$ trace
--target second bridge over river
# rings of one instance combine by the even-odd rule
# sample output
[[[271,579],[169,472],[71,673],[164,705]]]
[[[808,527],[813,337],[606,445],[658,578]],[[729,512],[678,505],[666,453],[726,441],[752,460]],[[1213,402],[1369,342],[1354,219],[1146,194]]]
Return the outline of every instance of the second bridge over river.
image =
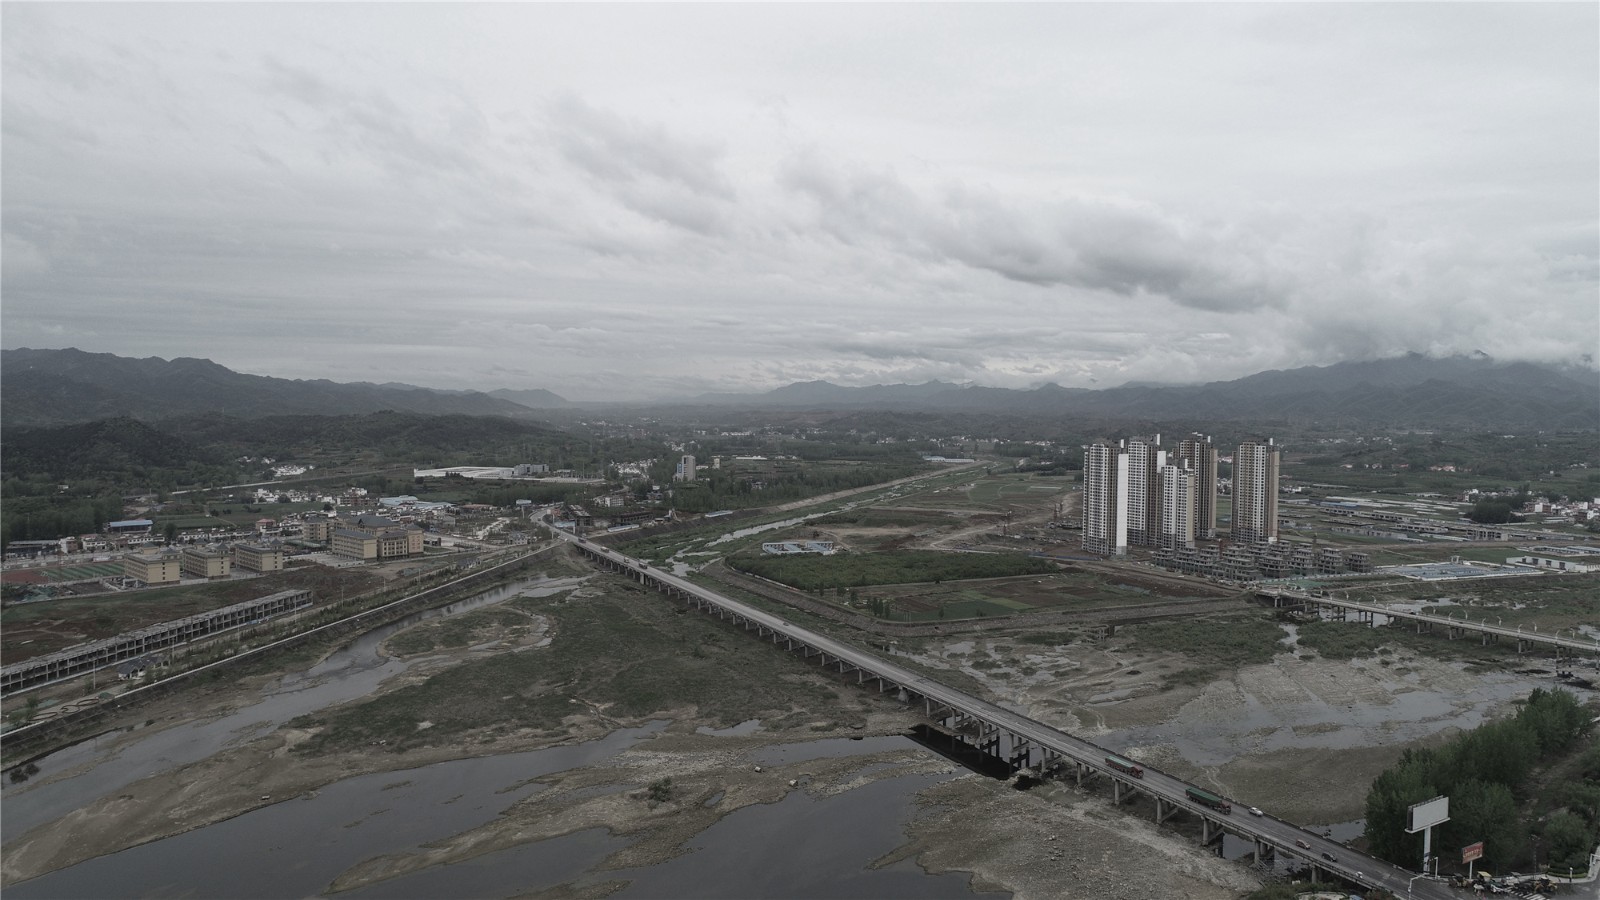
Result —
[[[1484,642],[1515,641],[1519,652],[1540,649],[1550,650],[1557,657],[1583,655],[1600,657],[1600,642],[1581,635],[1575,628],[1540,632],[1537,626],[1506,626],[1497,621],[1492,623],[1488,621],[1493,615],[1474,608],[1467,608],[1444,614],[1403,611],[1377,604],[1354,601],[1329,594],[1280,589],[1258,592],[1257,597],[1279,607],[1302,607],[1325,617],[1342,620],[1353,619],[1374,625],[1409,623],[1419,632],[1439,632],[1448,638],[1475,637]],[[1482,618],[1472,619],[1473,613],[1479,614]]]
[[[1158,824],[1180,814],[1200,821],[1202,841],[1210,845],[1228,832],[1253,844],[1255,857],[1285,855],[1304,859],[1314,872],[1370,888],[1383,888],[1403,896],[1441,899],[1455,896],[1447,886],[1422,879],[1415,873],[1354,851],[1343,845],[1266,813],[1259,814],[1220,798],[1176,777],[1141,764],[1135,773],[1113,763],[1118,759],[1112,751],[942,683],[892,661],[802,627],[600,545],[561,532],[560,536],[595,562],[689,606],[739,626],[781,648],[815,661],[843,677],[921,708],[928,719],[1016,769],[1069,770],[1081,781],[1091,778],[1110,779],[1115,803],[1136,791],[1153,799]]]

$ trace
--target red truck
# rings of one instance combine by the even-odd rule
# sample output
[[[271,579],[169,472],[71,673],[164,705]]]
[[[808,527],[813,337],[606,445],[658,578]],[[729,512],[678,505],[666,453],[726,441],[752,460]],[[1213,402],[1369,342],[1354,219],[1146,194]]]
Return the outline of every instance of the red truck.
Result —
[[[1142,778],[1144,771],[1142,767],[1131,761],[1115,756],[1106,756],[1105,763],[1112,768],[1137,778]]]

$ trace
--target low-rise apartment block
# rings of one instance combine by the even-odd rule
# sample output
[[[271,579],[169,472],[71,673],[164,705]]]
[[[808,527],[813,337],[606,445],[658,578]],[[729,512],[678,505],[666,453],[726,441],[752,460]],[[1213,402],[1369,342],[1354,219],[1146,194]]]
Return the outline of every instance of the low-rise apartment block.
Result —
[[[334,527],[332,520],[321,516],[308,519],[304,522],[302,536],[304,540],[316,543],[327,544],[330,540],[332,531]]]
[[[179,582],[181,577],[181,566],[179,554],[170,552],[146,553],[131,552],[123,555],[123,574],[126,579],[146,585],[175,584]]]
[[[373,531],[351,528],[341,528],[334,531],[331,538],[331,549],[334,554],[354,559],[369,560],[400,558],[421,554],[423,550],[423,535],[420,529],[401,527]]]
[[[222,579],[230,576],[232,563],[228,555],[221,548],[206,546],[188,546],[183,549],[180,555],[180,568],[182,573],[193,577],[211,579]]]
[[[336,555],[361,560],[375,560],[378,555],[377,536],[371,532],[347,528],[339,528],[332,531],[330,542],[332,552]]]
[[[240,543],[233,546],[233,563],[246,570],[264,573],[284,570],[285,565],[285,555],[281,545],[262,543]]]

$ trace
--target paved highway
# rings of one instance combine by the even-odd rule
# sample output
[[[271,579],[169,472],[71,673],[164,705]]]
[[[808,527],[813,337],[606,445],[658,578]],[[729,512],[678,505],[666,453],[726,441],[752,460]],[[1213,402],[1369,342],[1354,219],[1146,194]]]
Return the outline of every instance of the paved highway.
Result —
[[[1249,803],[1236,803],[1230,816],[1189,801],[1185,791],[1193,785],[1146,765],[1141,779],[1113,771],[1104,762],[1109,750],[950,687],[877,656],[803,628],[658,569],[645,569],[642,563],[606,547],[557,533],[583,551],[633,571],[637,575],[714,605],[731,614],[866,673],[994,726],[1152,795],[1195,816],[1223,825],[1226,829],[1275,848],[1278,853],[1298,856],[1358,884],[1388,889],[1399,896],[1439,900],[1458,896],[1447,886],[1415,877],[1416,873],[1358,853],[1334,841],[1269,815],[1255,816],[1248,812]]]
[[[1372,604],[1290,590],[1263,592],[1267,596],[1274,594],[1313,604],[1322,604],[1372,614],[1476,632],[1585,653],[1600,654],[1600,641],[1560,636],[1560,629],[1555,633],[1541,633],[1528,628],[1490,625],[1483,621],[1468,621],[1467,611],[1463,610],[1461,617],[1409,612]]]

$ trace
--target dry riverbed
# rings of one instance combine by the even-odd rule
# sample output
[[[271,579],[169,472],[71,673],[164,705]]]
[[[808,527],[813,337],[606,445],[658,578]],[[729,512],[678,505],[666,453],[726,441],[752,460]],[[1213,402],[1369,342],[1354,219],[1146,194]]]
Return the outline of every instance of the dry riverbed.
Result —
[[[1457,731],[1505,714],[1534,688],[1557,686],[1552,678],[1502,670],[1476,671],[1466,662],[1437,659],[1400,645],[1362,659],[1328,659],[1293,642],[1294,625],[1283,626],[1282,644],[1261,663],[1223,670],[1189,685],[1169,680],[1203,660],[1140,646],[1135,625],[1111,639],[1039,646],[1019,640],[1020,635],[987,635],[927,644],[914,655],[928,666],[958,670],[980,681],[993,697],[1023,710],[1034,718],[1301,824],[1335,823],[1363,817],[1367,785],[1409,747],[1439,743]]]
[[[537,893],[545,897],[604,897],[625,884],[610,872],[671,859],[696,835],[734,811],[803,791],[823,796],[906,774],[947,774],[919,798],[928,810],[908,825],[905,844],[876,864],[912,859],[930,871],[971,871],[976,888],[1011,891],[1020,897],[1070,896],[1069,884],[1094,897],[1238,897],[1260,882],[1244,865],[1221,861],[1178,832],[1112,808],[1098,794],[1052,782],[1025,792],[968,772],[919,747],[755,768],[747,760],[763,747],[818,739],[902,734],[918,720],[891,700],[852,686],[710,619],[686,614],[624,581],[596,577],[567,595],[511,605],[491,620],[504,634],[436,623],[390,640],[394,649],[428,654],[429,663],[385,684],[374,696],[294,723],[191,764],[142,779],[5,846],[2,877],[8,885],[93,857],[202,826],[360,774],[402,770],[465,756],[493,755],[586,741],[652,720],[672,720],[665,729],[601,764],[543,776],[540,789],[492,820],[412,853],[372,858],[344,872],[329,890],[358,888],[509,847],[601,827],[632,840],[582,877]],[[1289,652],[1196,685],[1167,686],[1161,673],[1184,669],[1182,654],[1143,652],[1134,641],[1074,639],[1054,646],[991,635],[916,647],[918,659],[930,667],[960,669],[1032,715],[1305,823],[1356,818],[1367,782],[1404,749],[1495,710],[1523,692],[1515,677],[1469,675],[1461,666],[1403,652],[1384,667],[1371,660],[1337,661]],[[139,712],[159,729],[246,703],[271,681],[259,676],[204,694],[173,698]],[[462,693],[474,678],[499,686],[490,718]],[[752,719],[763,722],[755,733],[703,734]],[[671,778],[670,792],[652,798],[648,786]],[[150,732],[146,727],[111,740],[134,742]]]

